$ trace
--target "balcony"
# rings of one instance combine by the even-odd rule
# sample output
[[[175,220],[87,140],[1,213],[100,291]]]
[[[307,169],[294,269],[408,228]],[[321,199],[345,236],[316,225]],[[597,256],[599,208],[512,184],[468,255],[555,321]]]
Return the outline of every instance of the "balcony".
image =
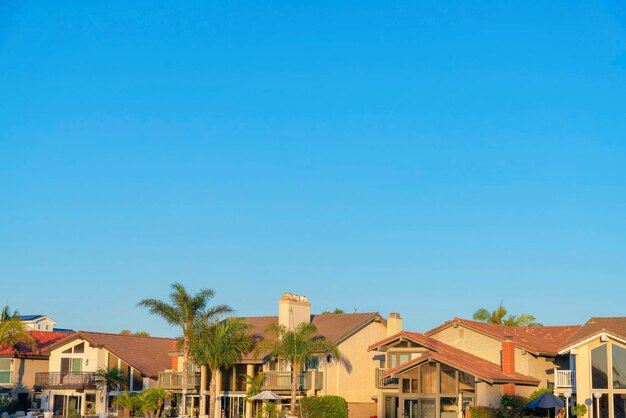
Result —
[[[376,386],[377,389],[395,389],[399,388],[399,383],[398,378],[386,377],[382,376],[389,370],[384,368],[376,368],[375,372]]]
[[[576,375],[575,371],[571,370],[566,370],[554,369],[554,389],[570,389],[575,390],[576,386]]]
[[[158,380],[159,387],[166,389],[183,389],[183,372],[160,372]],[[201,375],[198,371],[194,373],[188,373],[188,389],[199,389],[201,380]]]
[[[72,372],[68,373],[48,372],[39,372],[35,374],[35,382],[34,386],[40,388],[76,389],[96,388],[95,373],[91,372]]]
[[[262,390],[277,391],[291,391],[292,376],[292,372],[280,372],[270,371],[264,373],[265,378],[262,386]],[[299,374],[297,378],[297,391],[321,390],[323,387],[323,373],[313,370]]]

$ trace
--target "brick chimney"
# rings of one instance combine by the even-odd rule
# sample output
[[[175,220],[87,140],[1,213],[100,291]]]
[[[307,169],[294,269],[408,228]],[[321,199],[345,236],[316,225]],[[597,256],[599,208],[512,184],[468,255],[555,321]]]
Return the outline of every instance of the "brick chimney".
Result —
[[[287,329],[292,330],[302,323],[309,323],[311,318],[311,306],[306,296],[304,296],[288,293],[284,293],[278,303],[278,308],[279,324],[284,325]]]
[[[172,342],[172,351],[170,351],[171,361],[171,365],[172,371],[177,371],[178,367],[178,359],[179,357],[177,347],[177,341],[175,340],[173,341]]]
[[[387,335],[388,337],[396,334],[402,331],[402,319],[400,314],[394,312],[389,314],[387,320]]]
[[[506,335],[502,343],[502,371],[504,374],[511,375],[515,373],[515,346],[512,340]],[[515,383],[508,383],[504,385],[503,390],[505,395],[515,395]]]

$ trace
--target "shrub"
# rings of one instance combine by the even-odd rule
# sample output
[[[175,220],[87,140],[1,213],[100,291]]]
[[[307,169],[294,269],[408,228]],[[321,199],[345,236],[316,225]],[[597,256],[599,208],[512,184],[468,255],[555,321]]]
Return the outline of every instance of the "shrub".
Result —
[[[584,404],[579,404],[572,407],[572,410],[574,414],[575,415],[580,418],[580,417],[584,417],[587,414],[588,410],[587,406]]]
[[[5,412],[9,414],[13,414],[17,411],[18,405],[18,403],[16,399],[6,398],[0,398],[0,414],[4,413]]]
[[[306,418],[347,418],[348,412],[347,403],[344,398],[337,396],[317,396],[315,397],[305,397],[300,400],[300,405],[301,415]]]
[[[514,418],[524,416],[525,405],[528,401],[525,397],[510,395],[502,395],[500,403],[502,408],[498,410],[499,414],[502,418]]]
[[[471,418],[498,418],[498,409],[492,407],[482,406],[475,406],[470,409]]]
[[[541,388],[536,390],[529,395],[529,401],[535,399],[548,392],[553,392],[553,389],[549,388]]]

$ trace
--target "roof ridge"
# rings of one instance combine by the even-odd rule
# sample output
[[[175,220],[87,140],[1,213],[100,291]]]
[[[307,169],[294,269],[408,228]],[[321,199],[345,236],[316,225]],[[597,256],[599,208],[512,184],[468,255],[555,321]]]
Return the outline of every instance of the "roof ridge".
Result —
[[[127,335],[116,333],[108,333],[104,332],[94,331],[79,330],[76,334],[92,334],[105,335],[123,337],[147,338],[154,339],[174,340],[177,338],[173,337],[159,337],[155,336],[135,335]]]

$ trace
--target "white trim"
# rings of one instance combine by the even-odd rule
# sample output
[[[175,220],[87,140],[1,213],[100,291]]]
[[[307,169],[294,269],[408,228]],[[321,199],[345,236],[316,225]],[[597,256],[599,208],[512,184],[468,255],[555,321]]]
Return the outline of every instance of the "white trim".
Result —
[[[588,338],[573,345],[569,346],[562,350],[557,353],[560,355],[567,354],[573,349],[575,349],[592,341],[599,338],[610,338],[621,343],[626,344],[626,340],[616,336],[612,334],[605,331],[601,331]],[[606,342],[609,340],[605,341]]]

